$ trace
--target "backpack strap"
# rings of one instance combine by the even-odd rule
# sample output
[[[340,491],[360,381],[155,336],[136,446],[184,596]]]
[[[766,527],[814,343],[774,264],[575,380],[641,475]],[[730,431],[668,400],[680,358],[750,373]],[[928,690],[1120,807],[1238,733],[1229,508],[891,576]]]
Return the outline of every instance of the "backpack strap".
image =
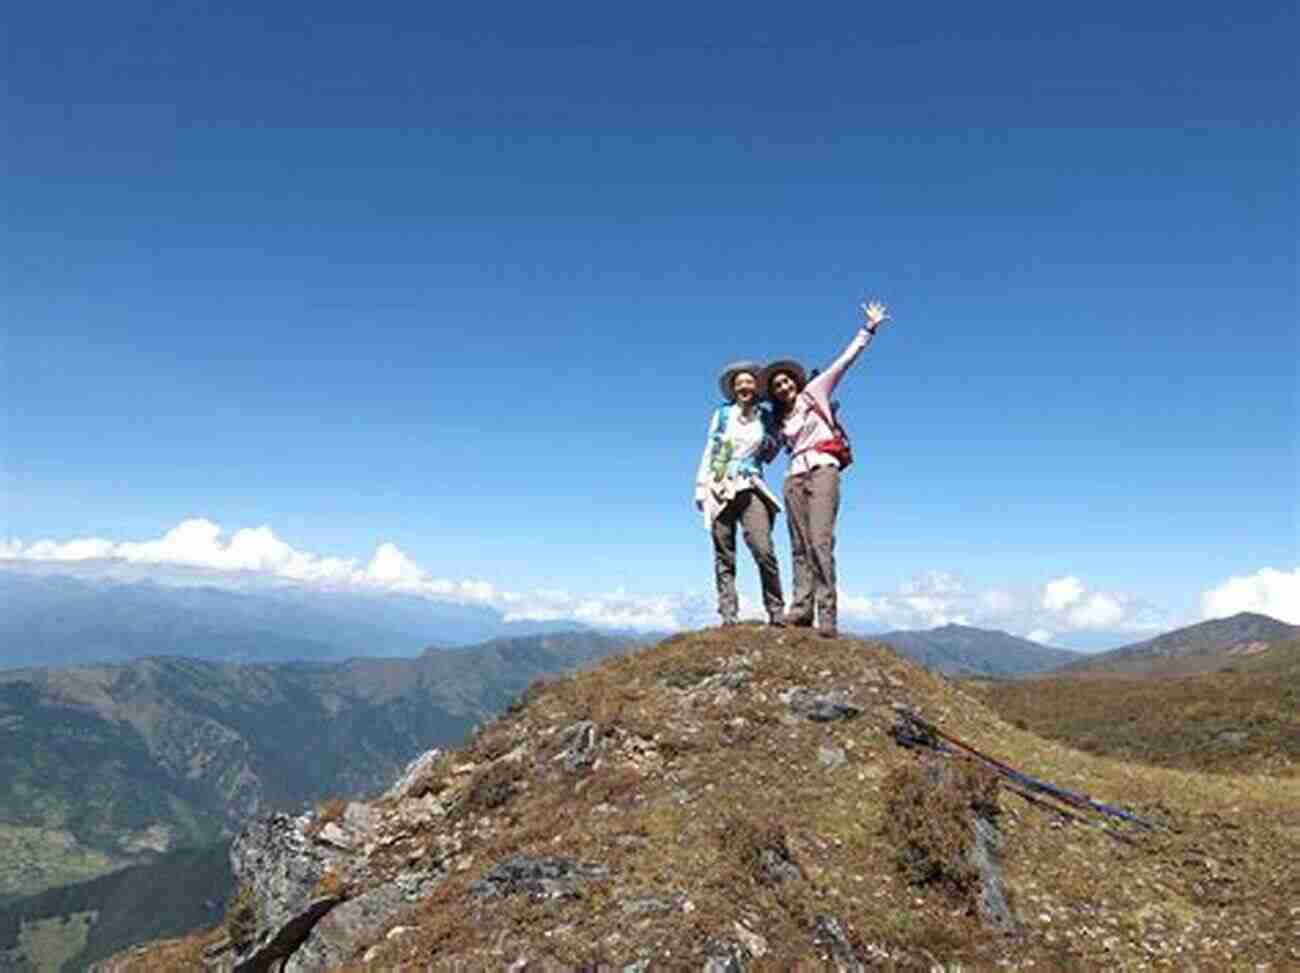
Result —
[[[806,400],[809,406],[828,426],[834,435],[843,440],[846,446],[849,444],[849,438],[835,417],[827,415],[813,395],[807,395]],[[791,459],[811,451],[821,451],[822,441],[805,447],[797,451],[790,450]],[[800,393],[801,397],[806,393]]]
[[[807,399],[809,405],[812,409],[831,429],[836,434],[843,436],[843,431],[834,415],[828,416],[817,401],[814,396],[808,394]]]

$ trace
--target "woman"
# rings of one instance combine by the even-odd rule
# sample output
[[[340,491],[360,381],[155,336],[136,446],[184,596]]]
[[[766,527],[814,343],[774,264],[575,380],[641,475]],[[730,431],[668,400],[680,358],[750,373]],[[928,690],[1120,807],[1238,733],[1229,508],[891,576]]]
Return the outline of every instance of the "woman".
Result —
[[[720,375],[719,385],[725,400],[713,415],[695,483],[695,503],[712,535],[719,612],[724,626],[737,624],[738,600],[735,583],[736,561],[736,524],[740,523],[746,544],[759,569],[764,605],[772,625],[783,625],[783,598],[778,565],[771,538],[773,521],[781,506],[763,479],[762,464],[771,460],[780,449],[770,407],[762,403],[761,364],[744,360],[727,366]]]
[[[842,459],[840,430],[834,418],[830,396],[845,372],[871,341],[877,329],[889,318],[885,305],[875,302],[862,306],[865,322],[837,360],[809,382],[800,363],[786,359],[769,365],[761,377],[774,404],[782,441],[791,456],[784,486],[793,562],[794,590],[786,624],[810,627],[816,622],[819,634],[832,638],[837,636],[837,600],[834,529],[839,505],[839,482]]]

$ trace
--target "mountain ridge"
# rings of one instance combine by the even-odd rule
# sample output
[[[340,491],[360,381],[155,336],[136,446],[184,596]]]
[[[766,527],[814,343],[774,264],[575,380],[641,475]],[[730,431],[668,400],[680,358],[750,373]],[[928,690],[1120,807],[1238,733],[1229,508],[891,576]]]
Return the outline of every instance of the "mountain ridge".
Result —
[[[1081,654],[1071,650],[1047,646],[999,630],[985,629],[951,623],[927,630],[898,630],[870,636],[885,642],[910,659],[946,675],[967,676],[1008,677],[1052,670],[1077,658]]]
[[[1163,675],[1186,675],[1211,671],[1228,663],[1233,655],[1300,637],[1300,627],[1260,613],[1243,612],[1224,618],[1207,620],[1167,632],[1155,637],[1076,660],[1061,667],[1061,674],[1108,673]]]
[[[0,619],[0,668],[96,664],[163,655],[252,663],[315,659],[334,662],[357,656],[410,657],[426,649],[479,644],[490,639],[589,629],[579,622],[508,622],[498,610],[392,593],[316,589],[283,583],[235,589],[215,584],[200,575],[177,584],[162,584],[150,579],[94,578],[17,568],[0,561],[0,599],[7,607]]]
[[[92,877],[83,869],[63,876],[51,863],[61,854],[100,854],[121,865],[146,860],[152,852],[216,841],[261,807],[297,807],[332,791],[362,792],[384,785],[411,756],[430,746],[458,743],[472,727],[496,714],[535,679],[584,665],[637,643],[591,632],[492,640],[478,647],[401,659],[358,659],[337,663],[241,664],[160,656],[129,663],[0,671],[0,721],[13,745],[0,752],[0,824],[18,850],[0,880],[0,894],[32,893],[64,880]]]

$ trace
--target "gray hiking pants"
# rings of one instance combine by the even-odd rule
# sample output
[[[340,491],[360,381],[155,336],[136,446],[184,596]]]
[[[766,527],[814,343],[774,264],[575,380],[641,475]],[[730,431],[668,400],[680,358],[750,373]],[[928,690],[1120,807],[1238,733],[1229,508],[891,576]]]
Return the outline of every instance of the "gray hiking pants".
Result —
[[[715,518],[712,529],[719,614],[724,622],[733,622],[737,619],[739,606],[735,582],[736,566],[736,524],[740,523],[745,541],[758,567],[764,604],[769,615],[781,616],[784,604],[777,560],[772,541],[773,509],[754,489],[739,492]]]
[[[834,531],[840,496],[840,472],[837,466],[818,466],[809,472],[787,477],[783,486],[792,552],[794,590],[787,620],[792,624],[813,625],[815,611],[818,628],[833,632],[837,626],[837,599]]]

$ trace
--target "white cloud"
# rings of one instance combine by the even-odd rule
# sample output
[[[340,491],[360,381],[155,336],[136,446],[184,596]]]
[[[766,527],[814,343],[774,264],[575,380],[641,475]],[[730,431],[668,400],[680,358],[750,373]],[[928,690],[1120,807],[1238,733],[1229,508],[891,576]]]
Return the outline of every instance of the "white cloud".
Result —
[[[126,564],[151,572],[190,570],[219,573],[229,585],[274,582],[407,594],[439,601],[495,608],[509,621],[578,621],[599,627],[670,630],[715,624],[716,616],[712,593],[635,594],[620,590],[605,593],[573,592],[551,588],[517,591],[505,590],[486,580],[436,578],[390,540],[378,544],[368,562],[303,552],[278,537],[268,525],[239,529],[228,535],[221,526],[205,518],[192,518],[151,540],[114,542],[98,538],[0,542],[0,559],[65,565]],[[925,629],[952,623],[1000,629],[1044,642],[1063,634],[1092,631],[1147,633],[1171,627],[1167,613],[1126,593],[1095,590],[1073,574],[1023,586],[980,586],[951,571],[929,571],[901,584],[896,591],[870,594],[840,593],[841,623],[880,628]],[[1284,583],[1263,572],[1252,579],[1233,579],[1222,587],[1238,599],[1239,589],[1254,593],[1253,609],[1284,617],[1278,605],[1288,594],[1294,606],[1299,576],[1274,572]],[[764,618],[762,604],[742,592],[741,615],[747,618]]]
[[[384,542],[379,545],[365,571],[366,577],[380,585],[388,584],[397,587],[406,587],[417,586],[429,580],[427,574],[392,542]]]
[[[1075,629],[1106,629],[1113,628],[1124,620],[1125,608],[1118,597],[1102,593],[1095,593],[1070,607],[1067,616]]]
[[[1264,614],[1292,624],[1300,624],[1300,566],[1290,571],[1264,568],[1249,576],[1230,578],[1200,595],[1202,616],[1206,619],[1227,617],[1242,612],[1254,612]]]
[[[186,520],[153,540],[116,542],[95,538],[81,538],[63,542],[44,540],[27,543],[11,539],[0,542],[0,560],[72,564],[78,562],[114,562],[141,565],[193,568],[224,573],[237,572],[302,584],[408,594],[446,602],[489,606],[500,610],[507,621],[546,621],[575,620],[599,627],[667,630],[709,622],[701,617],[696,596],[639,596],[620,591],[608,594],[573,594],[553,589],[519,592],[504,591],[485,580],[435,578],[392,542],[381,542],[365,566],[352,559],[321,556],[297,550],[274,534],[269,526],[239,529],[227,538],[221,526],[203,517]]]
[[[1084,590],[1082,583],[1077,577],[1068,576],[1049,581],[1045,586],[1043,597],[1043,607],[1049,611],[1059,611],[1078,601],[1082,596]]]
[[[1147,633],[1169,628],[1172,620],[1165,612],[1139,598],[1124,593],[1091,590],[1081,579],[1072,575],[1048,580],[1041,584],[1015,587],[978,585],[950,572],[929,571],[899,586],[898,591],[864,596],[840,593],[840,614],[847,620],[894,629],[921,629],[950,624],[999,629],[1039,642],[1048,642],[1060,635],[1078,632]]]

